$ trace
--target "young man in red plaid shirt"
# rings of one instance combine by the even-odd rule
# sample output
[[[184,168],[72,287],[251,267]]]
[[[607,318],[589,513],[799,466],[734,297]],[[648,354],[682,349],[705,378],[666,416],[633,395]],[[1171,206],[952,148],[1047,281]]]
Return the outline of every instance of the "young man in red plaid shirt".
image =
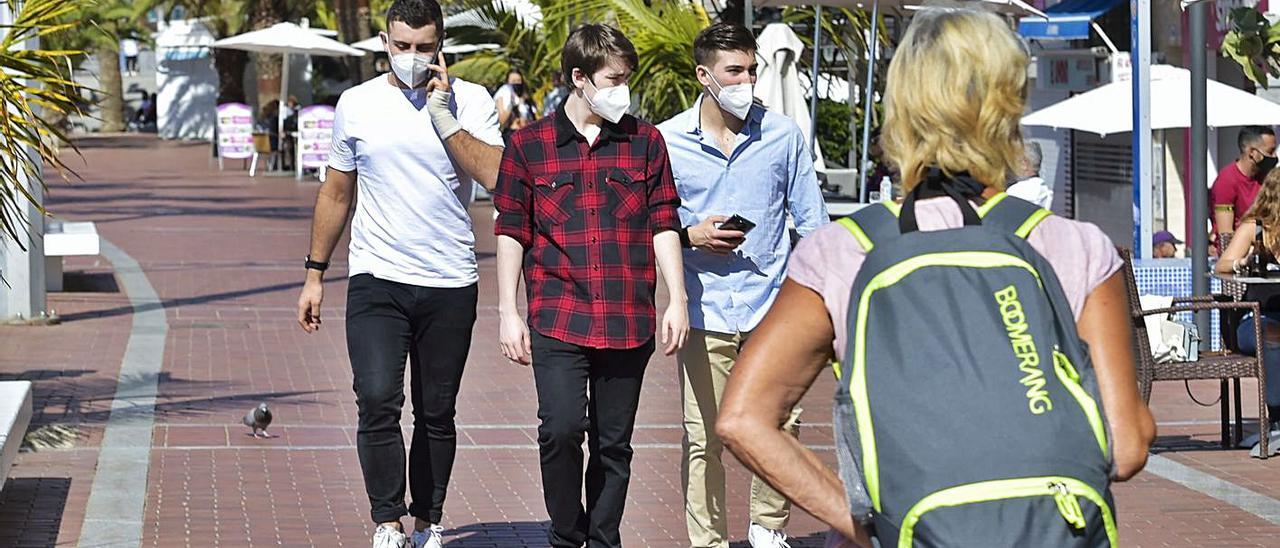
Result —
[[[655,348],[655,330],[660,331],[665,353],[669,356],[684,344],[688,325],[677,208],[679,201],[662,136],[653,125],[626,114],[630,98],[626,82],[638,62],[634,47],[619,31],[604,25],[585,24],[568,37],[562,56],[562,69],[572,85],[571,95],[557,112],[513,134],[502,158],[494,200],[499,216],[496,222],[502,351],[509,360],[533,367],[539,403],[539,445],[544,496],[551,523],[547,538],[553,547],[621,547],[619,531],[629,480],[632,450],[630,445],[645,367]],[[659,329],[655,323],[655,258],[671,297]],[[528,321],[517,312],[517,292],[522,266],[528,293]],[[589,433],[591,453],[586,469],[586,508],[582,506],[583,462],[582,442]]]

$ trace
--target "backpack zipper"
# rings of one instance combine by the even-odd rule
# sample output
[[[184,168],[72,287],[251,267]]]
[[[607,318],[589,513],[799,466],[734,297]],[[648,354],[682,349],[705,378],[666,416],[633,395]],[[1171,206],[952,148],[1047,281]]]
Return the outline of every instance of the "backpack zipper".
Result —
[[[1053,496],[1059,512],[1068,523],[1077,529],[1085,529],[1087,525],[1080,505],[1077,497],[1073,496],[1065,484],[1058,482],[1053,482],[1048,485],[1053,492]]]
[[[1079,501],[1081,497],[1090,501],[1099,509],[1107,536],[1112,546],[1117,546],[1117,531],[1112,512],[1105,500],[1094,488],[1077,479],[1060,476],[1047,476],[987,481],[961,485],[930,494],[916,503],[903,518],[898,544],[898,548],[912,548],[914,541],[914,530],[920,519],[926,514],[937,509],[1020,498],[1052,496],[1061,517],[1074,529],[1085,529],[1088,524]]]

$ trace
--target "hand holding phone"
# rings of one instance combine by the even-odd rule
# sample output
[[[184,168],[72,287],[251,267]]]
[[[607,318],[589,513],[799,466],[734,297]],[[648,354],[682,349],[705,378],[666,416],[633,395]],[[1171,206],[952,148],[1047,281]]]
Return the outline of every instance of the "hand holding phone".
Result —
[[[694,248],[718,254],[729,254],[744,241],[746,232],[752,228],[754,224],[740,216],[726,217],[722,215],[709,215],[693,226],[687,228],[687,232],[690,245]]]
[[[716,227],[721,230],[732,230],[741,232],[745,234],[750,232],[755,227],[755,223],[737,214],[735,214]]]

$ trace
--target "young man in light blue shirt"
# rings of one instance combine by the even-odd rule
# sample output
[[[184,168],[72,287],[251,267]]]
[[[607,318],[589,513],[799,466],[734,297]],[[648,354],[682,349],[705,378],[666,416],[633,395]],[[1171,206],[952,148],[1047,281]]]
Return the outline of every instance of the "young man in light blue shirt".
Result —
[[[724,515],[725,473],[721,458],[724,446],[714,432],[718,406],[728,376],[742,346],[771,305],[783,280],[791,243],[786,220],[789,212],[801,237],[829,221],[809,149],[796,123],[754,102],[752,88],[756,78],[755,38],[743,26],[721,23],[703,30],[693,43],[698,79],[705,91],[692,108],[659,125],[665,139],[681,202],[682,239],[686,246],[684,265],[691,327],[688,342],[677,356],[681,368],[685,434],[683,472],[688,533],[692,547],[728,547],[728,532]],[[749,540],[754,548],[786,547],[784,528],[790,515],[787,501],[758,478],[753,478]],[[719,226],[736,215],[754,224],[752,228]],[[800,411],[796,408],[785,426],[793,431]]]

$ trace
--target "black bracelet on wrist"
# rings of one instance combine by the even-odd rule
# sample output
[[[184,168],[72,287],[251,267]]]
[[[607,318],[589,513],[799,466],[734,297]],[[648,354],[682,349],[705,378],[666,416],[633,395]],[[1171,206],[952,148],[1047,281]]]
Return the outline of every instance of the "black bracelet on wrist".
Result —
[[[305,268],[308,270],[316,270],[320,272],[323,272],[327,270],[329,266],[329,262],[325,262],[313,261],[308,254],[305,261]]]
[[[689,227],[683,227],[678,231],[682,247],[687,248],[693,248],[689,236]]]

